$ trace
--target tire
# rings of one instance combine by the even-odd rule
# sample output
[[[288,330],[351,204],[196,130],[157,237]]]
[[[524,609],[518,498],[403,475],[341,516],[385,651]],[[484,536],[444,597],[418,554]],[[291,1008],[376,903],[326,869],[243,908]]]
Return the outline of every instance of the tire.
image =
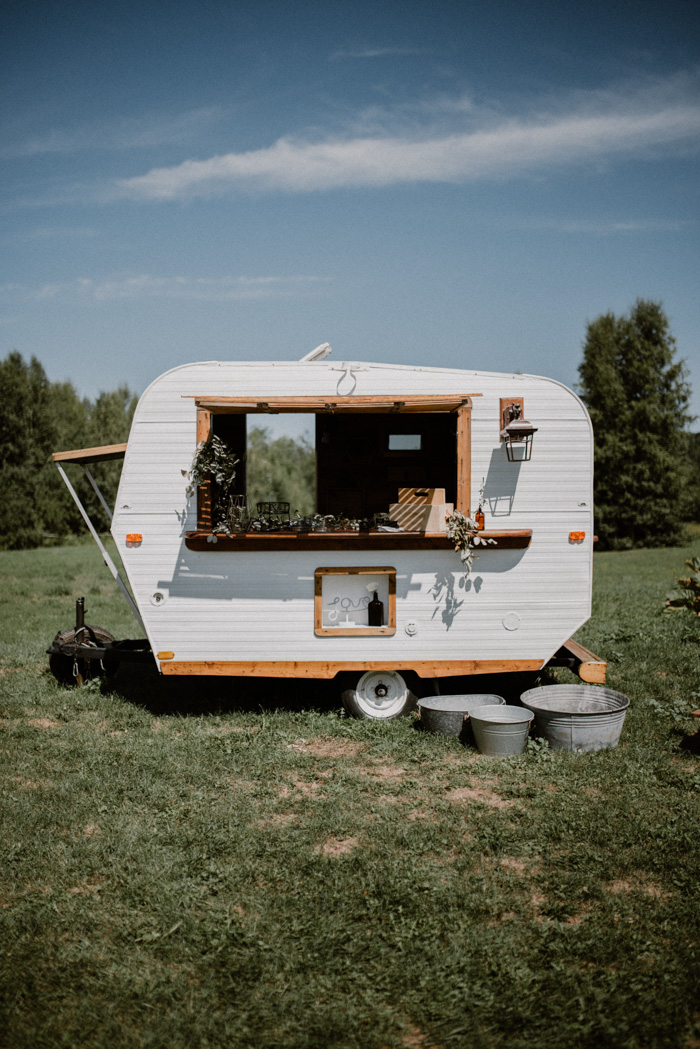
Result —
[[[65,686],[73,686],[77,684],[77,679],[73,671],[74,661],[72,657],[59,653],[52,653],[49,658],[49,667],[52,674],[59,683]],[[78,659],[77,664],[77,671],[82,680],[107,674],[113,673],[117,669],[110,664],[105,668],[101,661]],[[88,636],[92,636],[97,644],[115,641],[114,636],[105,629],[99,626],[86,625],[84,629],[88,632]],[[55,641],[62,643],[71,643],[74,639],[76,632],[75,628],[71,628],[56,635]]]
[[[342,692],[342,702],[347,714],[359,719],[369,719],[388,720],[410,714],[416,707],[416,697],[410,690],[401,674],[395,671],[368,671],[360,677],[354,688],[348,688]]]

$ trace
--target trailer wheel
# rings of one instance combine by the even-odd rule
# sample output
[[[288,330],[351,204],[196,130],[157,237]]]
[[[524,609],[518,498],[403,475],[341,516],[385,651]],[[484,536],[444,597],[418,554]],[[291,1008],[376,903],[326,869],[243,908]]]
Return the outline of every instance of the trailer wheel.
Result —
[[[72,657],[61,653],[52,653],[49,658],[49,667],[53,675],[60,684],[67,686],[73,686],[90,677],[95,677],[113,674],[117,668],[116,664],[109,664],[104,665],[98,660],[87,660],[81,659],[74,661]],[[90,636],[94,637],[95,643],[114,642],[115,638],[110,632],[99,626],[88,625],[84,628]],[[74,627],[56,635],[55,641],[61,643],[73,643],[76,631]]]
[[[359,719],[391,719],[408,714],[415,709],[416,697],[409,689],[400,673],[394,671],[369,671],[361,676],[354,689],[346,689],[342,694],[343,706],[350,715]]]

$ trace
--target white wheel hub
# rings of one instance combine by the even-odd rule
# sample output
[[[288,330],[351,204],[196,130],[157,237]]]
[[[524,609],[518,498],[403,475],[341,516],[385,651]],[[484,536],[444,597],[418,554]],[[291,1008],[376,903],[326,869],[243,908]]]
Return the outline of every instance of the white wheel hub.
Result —
[[[395,716],[403,710],[409,697],[409,691],[404,680],[400,674],[394,671],[367,671],[360,679],[356,687],[356,696],[358,704],[366,716],[373,718],[390,718]]]

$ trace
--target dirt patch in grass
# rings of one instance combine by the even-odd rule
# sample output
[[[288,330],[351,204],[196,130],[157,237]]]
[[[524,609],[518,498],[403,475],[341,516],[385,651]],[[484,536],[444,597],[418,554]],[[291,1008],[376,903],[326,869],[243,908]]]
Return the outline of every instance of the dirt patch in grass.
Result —
[[[293,749],[303,753],[307,753],[319,758],[334,758],[353,757],[366,749],[367,744],[356,742],[348,739],[338,738],[319,737],[314,739],[298,741],[291,745]]]
[[[429,820],[433,818],[433,814],[425,809],[420,808],[413,810],[407,814],[407,819],[411,821],[416,821]]]
[[[11,782],[15,783],[18,786],[28,790],[36,790],[41,789],[47,785],[37,781],[31,780],[18,776],[11,777]]]
[[[527,861],[520,858],[509,856],[499,859],[499,866],[510,872],[523,876],[527,876],[533,873],[531,864]]]
[[[468,804],[476,802],[500,809],[510,808],[516,804],[513,800],[505,799],[487,787],[465,787],[452,788],[446,795],[447,800],[456,804]]]
[[[438,1049],[438,1046],[434,1043],[421,1031],[419,1027],[412,1023],[408,1023],[403,1034],[401,1044],[407,1049]]]
[[[256,822],[256,826],[261,827],[269,826],[283,828],[299,820],[300,816],[294,813],[279,813],[265,819],[261,819]]]
[[[315,781],[308,782],[301,780],[297,780],[291,785],[286,785],[281,788],[278,796],[281,798],[287,798],[295,794],[307,797],[311,797],[322,798],[326,796],[319,793],[322,788],[323,784]]]
[[[66,891],[70,894],[75,895],[86,895],[99,893],[102,887],[95,879],[85,881],[78,885],[67,889]]]
[[[670,899],[672,894],[666,890],[659,884],[650,880],[645,879],[643,875],[639,875],[635,881],[628,879],[618,879],[610,883],[607,888],[610,893],[614,895],[620,895],[630,893],[640,893],[658,899],[666,900]]]
[[[378,781],[388,781],[400,779],[406,773],[406,769],[400,767],[388,765],[378,765],[370,767],[364,765],[360,771]]]
[[[314,852],[324,854],[333,857],[337,857],[351,853],[360,843],[358,839],[354,837],[330,837],[324,842],[316,847]]]
[[[34,727],[45,729],[56,729],[62,727],[62,723],[50,718],[34,718],[29,720],[28,719],[28,724]]]

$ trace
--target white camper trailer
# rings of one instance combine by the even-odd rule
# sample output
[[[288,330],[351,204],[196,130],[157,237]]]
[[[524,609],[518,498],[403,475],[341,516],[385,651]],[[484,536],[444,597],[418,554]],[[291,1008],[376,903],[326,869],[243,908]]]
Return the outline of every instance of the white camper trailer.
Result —
[[[593,542],[593,441],[589,415],[580,400],[559,382],[536,376],[358,362],[333,362],[319,353],[299,362],[201,362],[177,367],[156,379],[140,398],[127,445],[58,453],[53,456],[66,481],[65,464],[125,457],[111,529],[155,663],[163,674],[325,678],[351,673],[348,707],[357,716],[385,718],[405,712],[413,700],[406,682],[415,674],[432,688],[431,680],[494,673],[537,672],[554,660],[570,666],[586,681],[605,681],[605,663],[568,639],[590,616]],[[288,523],[257,530],[212,532],[211,481],[188,498],[186,475],[198,445],[215,433],[240,458],[234,492],[245,494],[246,429],[272,412],[314,415],[316,442],[316,498],[321,530]],[[452,508],[469,517],[478,509],[482,487],[483,526],[468,577],[444,523]],[[381,514],[400,525],[367,526]],[[342,515],[354,520],[356,526],[335,530]],[[367,605],[376,598],[383,608],[371,615]]]

